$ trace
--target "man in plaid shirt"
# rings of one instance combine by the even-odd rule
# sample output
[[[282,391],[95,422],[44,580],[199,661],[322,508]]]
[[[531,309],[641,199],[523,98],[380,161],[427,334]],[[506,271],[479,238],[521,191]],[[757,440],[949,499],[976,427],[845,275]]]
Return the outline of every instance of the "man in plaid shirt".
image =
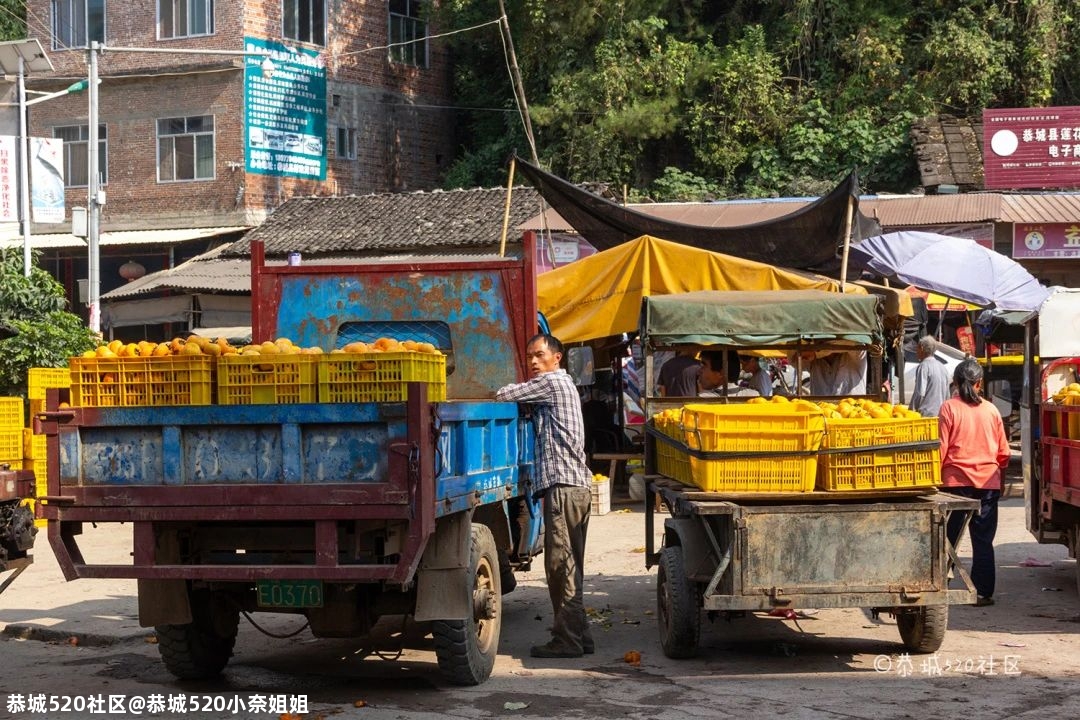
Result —
[[[533,377],[527,382],[508,385],[497,391],[496,400],[528,403],[533,406],[537,450],[535,471],[531,489],[534,495],[543,497],[545,535],[544,549],[546,578],[554,613],[552,637],[548,643],[531,647],[531,656],[543,658],[572,658],[594,652],[594,643],[589,630],[583,602],[583,571],[585,546],[590,513],[592,474],[586,463],[584,447],[584,427],[580,397],[573,380],[559,365],[564,351],[561,342],[551,335],[541,334],[532,338],[527,345],[526,358]]]

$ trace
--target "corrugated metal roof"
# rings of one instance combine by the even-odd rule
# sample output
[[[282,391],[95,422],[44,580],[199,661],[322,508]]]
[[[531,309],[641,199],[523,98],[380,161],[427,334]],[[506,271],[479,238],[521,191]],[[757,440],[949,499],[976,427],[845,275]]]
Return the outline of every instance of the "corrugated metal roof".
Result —
[[[108,231],[101,233],[99,242],[101,246],[168,245],[247,230],[247,226],[229,226],[223,227],[162,229],[156,230]],[[87,248],[86,240],[69,233],[57,233],[53,234],[36,234],[31,236],[31,248],[38,249]],[[23,240],[17,229],[4,231],[0,236],[0,248],[22,247]]]
[[[244,258],[221,258],[222,253],[230,244],[226,244],[194,258],[173,268],[154,272],[102,295],[104,301],[150,294],[170,289],[198,292],[224,292],[251,293],[250,259]]]
[[[877,196],[860,200],[860,210],[866,215],[877,219],[883,229],[903,227],[911,227],[966,223],[994,222],[1001,216],[1002,195],[993,193],[972,193],[917,196]]]
[[[279,207],[266,221],[231,248],[229,255],[248,255],[250,241],[263,240],[267,256],[282,256],[294,251],[306,255],[342,254],[369,251],[413,250],[423,248],[465,247],[497,243],[501,235],[506,199],[505,188],[378,194],[362,196],[294,198]],[[534,187],[514,187],[511,197],[509,228],[513,228],[541,209],[541,199]]]
[[[1062,223],[1072,223],[1080,221],[1080,193],[1069,193],[1065,194],[1009,194],[1003,195],[1002,221],[1018,223],[1047,222]]]

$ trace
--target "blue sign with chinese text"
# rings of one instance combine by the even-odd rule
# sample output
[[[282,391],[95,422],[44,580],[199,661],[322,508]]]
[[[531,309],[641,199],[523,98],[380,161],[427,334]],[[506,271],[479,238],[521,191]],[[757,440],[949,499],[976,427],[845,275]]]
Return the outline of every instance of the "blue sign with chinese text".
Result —
[[[254,53],[267,51],[275,69],[268,78],[262,67],[265,57],[260,55],[248,55],[245,64],[245,170],[250,173],[320,180],[326,179],[326,75],[324,59],[318,52],[304,48],[287,46],[278,42],[254,38],[245,38],[245,50]]]

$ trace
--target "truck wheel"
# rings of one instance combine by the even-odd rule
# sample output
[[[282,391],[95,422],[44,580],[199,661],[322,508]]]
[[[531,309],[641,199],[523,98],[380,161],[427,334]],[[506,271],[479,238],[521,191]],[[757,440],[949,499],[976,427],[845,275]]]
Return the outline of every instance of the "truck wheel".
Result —
[[[920,653],[931,653],[937,651],[943,643],[948,623],[949,605],[919,607],[896,615],[897,626],[904,646],[913,652]]]
[[[658,617],[661,643],[665,655],[670,658],[688,658],[696,655],[700,636],[700,612],[697,604],[696,585],[686,576],[681,546],[663,547],[657,577],[657,595]]]
[[[491,531],[485,525],[473,525],[472,530],[470,560],[472,582],[471,595],[472,616],[462,620],[442,620],[433,622],[432,629],[436,653],[440,670],[450,682],[460,685],[478,685],[490,676],[497,655],[501,623],[501,585],[497,550]]]
[[[190,602],[193,619],[191,623],[179,625],[161,625],[155,627],[159,651],[168,670],[179,679],[207,679],[219,675],[232,655],[238,628],[239,610],[230,605],[220,596],[208,591],[191,592]]]

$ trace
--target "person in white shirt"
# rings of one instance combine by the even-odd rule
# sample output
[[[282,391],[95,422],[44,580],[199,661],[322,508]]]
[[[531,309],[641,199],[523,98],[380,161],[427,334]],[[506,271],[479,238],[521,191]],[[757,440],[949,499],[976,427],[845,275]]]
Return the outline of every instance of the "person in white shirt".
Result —
[[[809,361],[810,385],[810,394],[817,396],[853,396],[866,394],[867,354],[865,350],[856,351],[824,351],[820,352],[806,351],[802,353],[803,362]]]

